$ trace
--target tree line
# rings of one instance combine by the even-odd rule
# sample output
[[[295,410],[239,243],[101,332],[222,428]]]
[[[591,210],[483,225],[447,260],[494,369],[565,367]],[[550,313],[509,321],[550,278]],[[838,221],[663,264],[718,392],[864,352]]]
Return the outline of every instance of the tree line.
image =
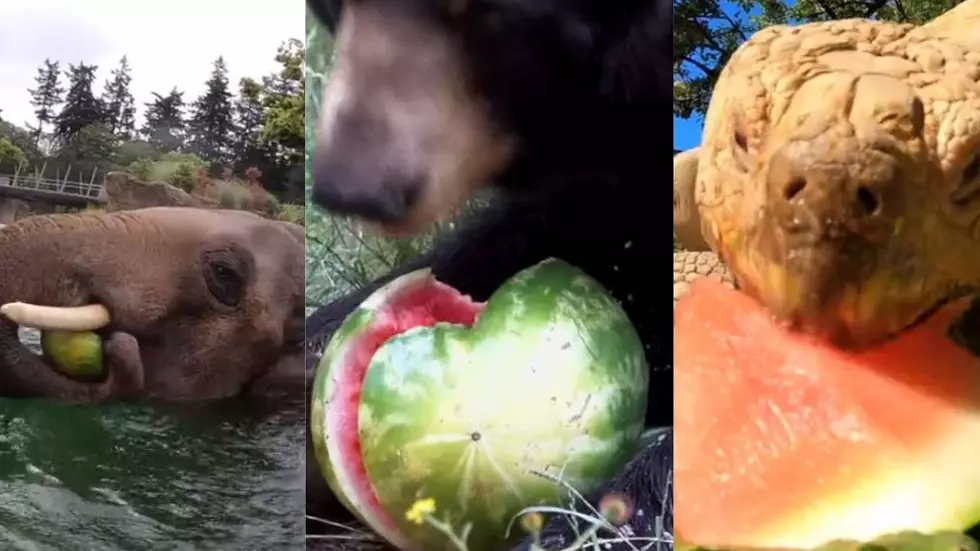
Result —
[[[190,158],[203,165],[211,176],[247,175],[282,201],[303,202],[304,104],[305,85],[303,68],[305,49],[300,40],[291,39],[281,44],[274,57],[280,68],[268,76],[242,78],[233,91],[224,57],[215,60],[201,96],[190,100],[179,88],[152,93],[151,101],[138,107],[130,90],[132,67],[124,55],[97,92],[97,65],[83,63],[62,65],[62,61],[46,59],[37,70],[34,86],[29,89],[36,122],[22,127],[3,119],[0,110],[0,173],[18,169],[43,170],[46,176],[124,169],[167,158]],[[137,127],[137,110],[142,110],[143,122]]]

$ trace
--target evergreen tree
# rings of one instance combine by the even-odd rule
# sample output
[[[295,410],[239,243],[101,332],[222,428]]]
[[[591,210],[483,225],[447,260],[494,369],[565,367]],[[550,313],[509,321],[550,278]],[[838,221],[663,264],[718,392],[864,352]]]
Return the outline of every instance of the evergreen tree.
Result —
[[[133,97],[129,89],[131,81],[131,68],[128,62],[127,56],[123,56],[117,68],[112,70],[112,79],[106,81],[102,99],[104,106],[105,123],[108,129],[119,138],[123,140],[128,140],[132,138],[135,130],[135,115],[136,111]]]
[[[97,66],[80,63],[76,65],[69,65],[69,69],[66,73],[68,81],[68,89],[62,109],[55,119],[54,135],[61,145],[68,144],[81,130],[89,125],[102,122],[103,116],[103,111],[101,103],[93,94],[92,87],[95,77]]]
[[[235,161],[235,168],[239,173],[252,166],[262,169],[269,160],[269,149],[261,140],[262,129],[265,122],[265,116],[263,104],[263,89],[261,84],[254,79],[245,77],[241,79],[239,85],[239,93],[235,103],[235,127],[236,138],[233,145]]]
[[[233,135],[235,123],[226,64],[221,56],[214,62],[212,73],[206,84],[206,91],[193,103],[188,123],[188,147],[191,152],[214,164],[223,164],[230,160],[234,139]]]
[[[183,92],[179,92],[175,87],[165,96],[153,92],[154,100],[146,105],[145,123],[140,130],[150,144],[163,151],[172,152],[182,151],[184,146],[186,125],[183,115],[185,104],[183,98]]]
[[[31,96],[31,103],[34,108],[38,123],[36,127],[32,128],[34,135],[34,145],[38,145],[43,134],[45,125],[52,124],[56,116],[55,109],[62,101],[64,90],[60,85],[60,74],[59,63],[45,59],[43,65],[37,69],[37,74],[35,78],[36,88],[28,89]]]

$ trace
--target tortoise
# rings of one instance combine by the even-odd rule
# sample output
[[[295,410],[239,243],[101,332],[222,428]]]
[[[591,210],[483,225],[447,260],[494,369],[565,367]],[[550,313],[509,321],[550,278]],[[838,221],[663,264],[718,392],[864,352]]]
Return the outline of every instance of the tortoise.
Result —
[[[771,27],[758,32],[736,50],[720,74],[706,114],[701,147],[675,157],[675,236],[691,251],[675,253],[675,298],[689,280],[714,273],[759,300],[780,320],[795,329],[819,335],[840,346],[856,349],[877,344],[916,324],[943,305],[980,292],[980,0],[969,0],[922,26],[856,19]]]

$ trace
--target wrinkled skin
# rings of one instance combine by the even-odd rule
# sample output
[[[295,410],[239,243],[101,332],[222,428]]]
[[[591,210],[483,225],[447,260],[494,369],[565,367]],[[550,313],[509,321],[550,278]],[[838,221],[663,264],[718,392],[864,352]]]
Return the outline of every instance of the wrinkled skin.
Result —
[[[49,306],[77,306],[99,302],[109,310],[112,322],[102,330],[107,376],[100,382],[77,381],[56,371],[45,358],[33,354],[18,341],[16,325],[0,315],[0,397],[45,397],[74,402],[92,402],[118,398],[149,398],[169,400],[202,399],[247,394],[299,396],[303,392],[304,266],[304,236],[302,227],[264,219],[250,213],[179,208],[152,208],[103,214],[63,214],[29,217],[0,230],[0,303],[25,302]]]
[[[696,215],[707,243],[731,268],[739,287],[759,299],[788,325],[826,337],[840,346],[859,348],[880,342],[918,322],[945,302],[980,290],[980,79],[980,0],[970,0],[923,27],[857,19],[761,30],[737,50],[719,77],[705,120],[703,143],[695,157],[696,179],[694,194],[698,213],[674,212],[680,238]],[[689,171],[690,160],[677,156],[674,163]],[[693,251],[705,248],[689,237]],[[675,181],[675,192],[687,194]]]

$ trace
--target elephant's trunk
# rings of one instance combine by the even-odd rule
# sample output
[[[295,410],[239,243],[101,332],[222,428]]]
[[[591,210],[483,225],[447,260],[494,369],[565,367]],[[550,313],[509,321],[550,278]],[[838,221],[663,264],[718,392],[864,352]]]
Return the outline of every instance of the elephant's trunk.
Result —
[[[138,261],[140,255],[118,250],[122,242],[137,241],[140,246],[159,250],[159,246],[149,241],[156,236],[147,230],[146,220],[137,222],[130,214],[120,212],[107,214],[49,215],[26,218],[4,228],[0,233],[0,304],[15,302],[62,307],[83,306],[100,302],[95,286],[99,285],[97,274],[93,273],[93,267],[124,273],[134,267],[123,264],[123,260]],[[128,239],[134,233],[130,227],[141,223],[140,240]],[[119,235],[125,235],[127,239],[119,239]]]

